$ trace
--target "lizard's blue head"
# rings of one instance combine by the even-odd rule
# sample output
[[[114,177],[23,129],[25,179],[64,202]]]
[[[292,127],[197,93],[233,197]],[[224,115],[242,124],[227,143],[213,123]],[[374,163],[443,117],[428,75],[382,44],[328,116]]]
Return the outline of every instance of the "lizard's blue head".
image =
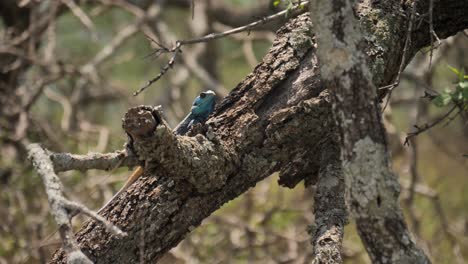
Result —
[[[204,92],[200,93],[200,95],[196,97],[194,101],[191,109],[191,113],[198,119],[200,120],[204,120],[213,112],[215,104],[215,96],[216,96],[215,92],[209,90]]]

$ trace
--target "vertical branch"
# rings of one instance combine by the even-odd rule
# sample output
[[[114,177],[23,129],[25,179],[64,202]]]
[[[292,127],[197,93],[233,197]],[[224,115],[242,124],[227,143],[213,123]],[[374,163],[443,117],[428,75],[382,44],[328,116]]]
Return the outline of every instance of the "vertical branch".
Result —
[[[344,231],[344,226],[347,222],[347,214],[344,196],[344,178],[339,156],[339,150],[335,144],[329,144],[329,148],[323,151],[320,163],[320,168],[317,186],[317,190],[314,197],[315,201],[314,209],[315,219],[315,233],[313,236],[312,243],[314,247],[314,259],[313,263],[343,263],[341,254],[342,248],[342,243]]]
[[[69,261],[75,263],[79,263],[78,260],[82,263],[92,263],[81,251],[75,239],[73,232],[70,213],[64,203],[65,199],[62,192],[62,185],[53,169],[52,162],[46,152],[38,145],[30,145],[28,149],[31,160],[42,180],[45,187],[51,209],[52,214],[59,227],[59,232],[64,245],[63,246],[65,250],[69,255]]]
[[[347,0],[320,0],[311,3],[311,17],[314,21],[315,31],[317,35],[318,47],[317,53],[321,63],[320,68],[325,87],[329,87],[332,95],[332,107],[333,115],[340,131],[340,142],[342,162],[346,184],[346,199],[350,213],[356,220],[358,231],[373,263],[429,263],[429,260],[422,250],[416,246],[409,233],[398,202],[399,190],[399,184],[391,169],[384,128],[381,119],[375,87],[362,50],[363,40],[352,9],[352,2]]]

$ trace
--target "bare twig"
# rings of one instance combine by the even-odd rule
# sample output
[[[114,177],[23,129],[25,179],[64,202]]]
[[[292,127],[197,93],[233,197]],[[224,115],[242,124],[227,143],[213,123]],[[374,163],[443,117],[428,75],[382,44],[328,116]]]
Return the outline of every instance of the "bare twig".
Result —
[[[88,30],[95,38],[96,35],[96,30],[93,22],[92,21],[86,14],[74,1],[70,0],[61,0],[71,11],[74,16],[78,18],[78,19]]]
[[[423,125],[424,126],[419,126],[415,125],[416,131],[408,133],[406,139],[405,137],[404,145],[408,145],[410,144],[409,140],[413,137],[414,137],[428,130],[437,125],[443,121],[456,109],[457,109],[457,106],[455,105],[446,113],[442,116],[438,118],[433,122],[429,124],[428,123]]]
[[[69,98],[68,98],[57,92],[56,92],[49,88],[46,88],[44,91],[45,96],[49,99],[57,102],[61,105],[63,109],[63,113],[61,121],[61,126],[62,130],[67,131],[69,130],[70,126],[70,122],[71,118],[70,117],[72,114],[72,105],[70,102]]]
[[[135,91],[133,95],[136,96],[142,92],[147,88],[160,79],[167,71],[173,67],[175,60],[177,56],[181,51],[181,46],[205,42],[225,37],[234,34],[242,32],[248,32],[252,29],[256,27],[267,23],[280,18],[287,13],[298,9],[299,7],[308,3],[308,1],[305,1],[300,4],[295,5],[294,7],[289,10],[284,10],[275,14],[266,17],[246,25],[228,30],[220,33],[213,33],[206,35],[202,37],[185,40],[178,40],[173,48],[167,50],[173,54],[167,64],[162,68],[160,72],[157,76],[150,80],[142,87]]]
[[[109,232],[115,235],[122,237],[126,235],[126,233],[119,229],[119,228],[108,221],[103,217],[99,215],[95,212],[80,204],[72,201],[66,200],[65,199],[65,204],[68,210],[69,210],[73,212],[80,212],[101,223],[102,223]]]
[[[244,56],[251,67],[255,67],[258,63],[253,48],[253,40],[265,40],[273,43],[275,35],[271,32],[263,31],[257,31],[255,32],[251,32],[247,35],[231,35],[231,39],[242,42],[242,47]],[[224,25],[220,23],[214,23],[215,30],[219,31],[223,31],[230,30],[231,27]]]
[[[188,52],[180,53],[181,60],[188,70],[203,83],[206,87],[215,91],[220,97],[224,97],[228,94],[228,90],[220,83],[205,69],[201,66],[197,60],[199,56],[200,52],[200,46],[196,46]],[[168,25],[162,21],[161,21],[155,25],[155,29],[160,36],[160,42],[167,43],[176,38],[175,37],[174,34],[170,31]],[[164,47],[164,45],[151,38],[149,39],[158,46],[155,55],[157,56],[164,53],[170,52],[169,48]],[[142,28],[149,34],[147,35],[153,34],[153,29],[149,27]]]
[[[175,48],[174,48],[169,51],[173,53],[173,54],[171,58],[168,62],[161,70],[159,74],[154,78],[148,81],[147,84],[142,87],[133,93],[134,96],[136,96],[161,78],[168,70],[172,68],[174,64],[178,54],[182,51],[180,49],[181,45],[182,44],[178,41],[176,44]]]
[[[92,263],[81,251],[75,238],[71,224],[71,220],[74,215],[74,211],[82,212],[93,218],[105,226],[109,231],[118,236],[127,235],[117,227],[113,225],[102,217],[83,206],[69,200],[65,198],[62,190],[63,188],[60,180],[53,169],[52,161],[47,151],[38,144],[31,144],[27,147],[28,149],[29,157],[35,169],[40,176],[45,187],[51,209],[52,214],[59,227],[59,232],[62,239],[65,251],[67,252],[69,256],[68,263]]]

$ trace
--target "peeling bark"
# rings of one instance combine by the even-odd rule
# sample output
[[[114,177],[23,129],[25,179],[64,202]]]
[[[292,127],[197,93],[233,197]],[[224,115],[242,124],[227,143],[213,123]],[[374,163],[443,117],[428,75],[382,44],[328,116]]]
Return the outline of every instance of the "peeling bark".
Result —
[[[319,161],[322,154],[321,143],[328,141],[332,136],[334,124],[329,121],[331,110],[328,93],[319,76],[310,23],[307,14],[292,20],[277,32],[277,40],[263,60],[223,101],[204,127],[200,128],[201,133],[191,138],[169,135],[164,124],[159,122],[143,136],[133,136],[136,155],[148,162],[144,175],[103,211],[103,215],[129,235],[123,239],[111,235],[93,221],[89,221],[76,235],[82,250],[92,261],[99,263],[130,263],[140,260],[151,263],[157,260],[166,252],[177,244],[207,217],[225,203],[235,198],[275,171],[281,171],[282,179],[292,186],[305,177],[303,171],[319,172],[318,164],[309,161]],[[398,69],[404,33],[406,18],[398,13],[402,7],[395,1],[386,1],[379,3],[362,2],[358,9],[362,25],[372,25],[372,16],[392,19],[393,24],[383,24],[379,30],[387,33],[367,41],[366,52],[373,73],[381,73],[373,78],[376,85],[389,84]],[[224,179],[221,185],[201,191],[189,176],[198,173],[183,167],[179,174],[177,161],[190,163],[192,169],[200,168],[193,162],[193,157],[177,156],[185,151],[189,154],[198,151],[209,159],[210,148],[221,150],[228,169],[217,176]],[[466,16],[459,16],[458,28],[450,28],[451,34],[465,27],[468,23]],[[60,249],[53,258],[52,263],[65,263],[66,254]],[[401,229],[397,222],[382,223],[397,231]],[[161,137],[169,140],[181,148],[169,146],[161,142]],[[450,13],[450,0],[442,11]],[[378,30],[370,26],[367,35]],[[415,46],[411,48],[412,55],[421,46]],[[366,107],[358,107],[358,111],[368,111]],[[156,150],[150,150],[146,144],[153,146]],[[165,160],[165,155],[176,160]],[[164,152],[161,146],[166,146],[168,152]],[[420,28],[420,32],[427,32],[426,28]],[[388,6],[399,6],[395,10]],[[354,79],[346,81],[360,82]],[[373,141],[380,144],[384,141]],[[384,247],[388,244],[377,244]]]

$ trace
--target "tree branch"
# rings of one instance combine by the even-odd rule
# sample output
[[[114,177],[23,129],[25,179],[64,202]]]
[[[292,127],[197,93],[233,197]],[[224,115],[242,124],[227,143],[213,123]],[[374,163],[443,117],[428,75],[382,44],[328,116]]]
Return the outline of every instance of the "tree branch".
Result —
[[[67,153],[50,153],[50,158],[53,162],[54,170],[56,173],[61,172],[72,170],[78,170],[83,171],[92,169],[105,170],[109,170],[123,166],[132,167],[136,166],[140,163],[135,156],[131,155],[130,156],[124,151],[117,151],[112,153],[90,153],[86,155],[79,155]]]
[[[78,212],[82,212],[104,225],[107,230],[118,237],[126,236],[126,234],[103,218],[92,211],[81,205],[70,201],[64,197],[60,180],[53,170],[52,162],[44,149],[37,144],[30,144],[28,148],[29,157],[34,167],[40,176],[45,187],[49,202],[52,214],[59,227],[59,232],[63,242],[63,247],[69,256],[68,263],[93,263],[81,252],[80,248],[75,240],[71,223],[71,218]]]
[[[327,142],[320,161],[320,169],[316,188],[314,208],[315,220],[315,233],[312,238],[312,243],[314,247],[314,259],[313,263],[317,264],[322,263],[342,263],[342,259],[341,255],[342,249],[342,243],[344,232],[344,225],[348,223],[347,212],[344,196],[345,187],[344,182],[344,177],[340,160],[340,154],[336,144]]]
[[[334,118],[340,132],[340,141],[342,164],[344,172],[346,185],[346,198],[349,211],[356,220],[358,231],[371,260],[375,263],[397,262],[402,263],[430,263],[429,259],[413,240],[408,230],[398,201],[399,185],[391,170],[391,161],[385,136],[385,130],[381,121],[381,115],[375,86],[365,58],[364,40],[352,8],[354,1],[346,0],[317,0],[311,7],[311,15],[314,19],[314,23],[318,44],[317,54],[321,63],[321,75],[325,85],[329,88],[332,95],[332,106]],[[402,58],[406,58],[407,48],[403,48]],[[403,67],[399,66],[397,72],[398,76]],[[405,47],[409,40],[405,39]]]

